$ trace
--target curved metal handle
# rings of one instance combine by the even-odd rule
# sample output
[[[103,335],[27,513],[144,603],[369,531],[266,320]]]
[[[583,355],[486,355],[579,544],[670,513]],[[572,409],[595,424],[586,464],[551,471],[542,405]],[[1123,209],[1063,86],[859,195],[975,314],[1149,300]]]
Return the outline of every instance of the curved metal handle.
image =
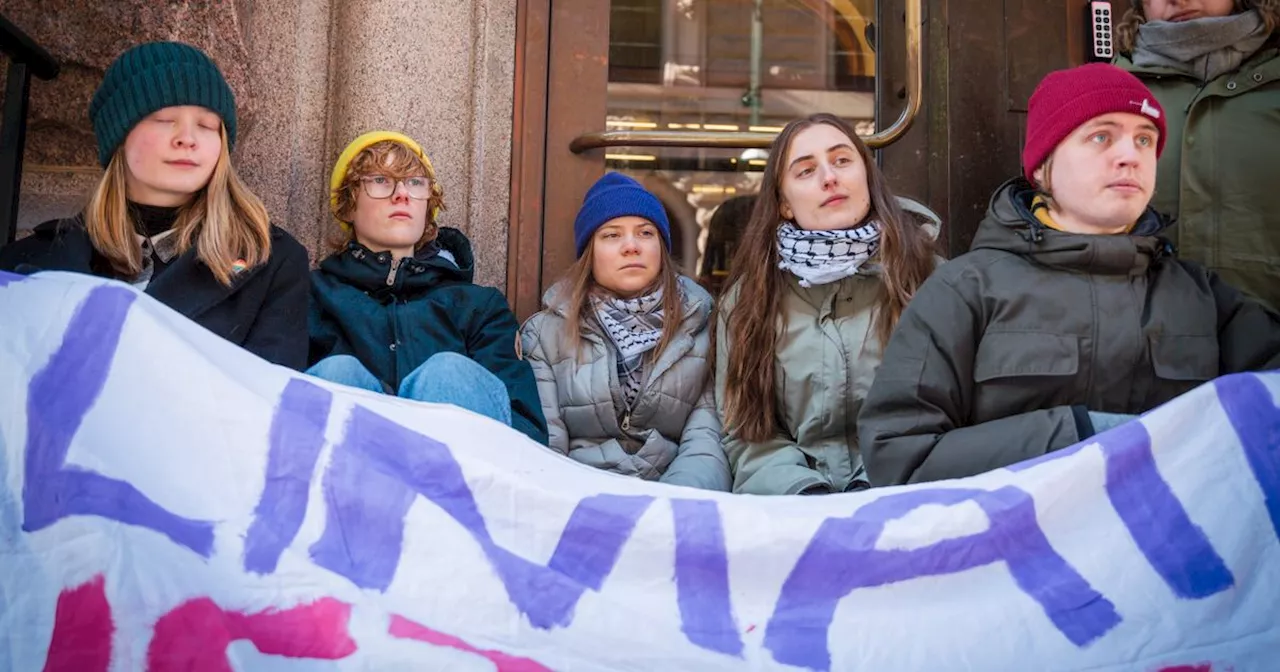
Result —
[[[576,154],[599,148],[624,146],[637,147],[682,147],[695,148],[768,149],[777,136],[773,133],[739,132],[710,133],[691,131],[640,131],[624,130],[591,132],[579,136],[570,143],[570,150]],[[906,65],[907,74],[906,106],[897,120],[889,127],[862,139],[872,149],[882,148],[901,138],[911,127],[919,113],[923,86],[921,25],[923,0],[907,0],[905,9]]]

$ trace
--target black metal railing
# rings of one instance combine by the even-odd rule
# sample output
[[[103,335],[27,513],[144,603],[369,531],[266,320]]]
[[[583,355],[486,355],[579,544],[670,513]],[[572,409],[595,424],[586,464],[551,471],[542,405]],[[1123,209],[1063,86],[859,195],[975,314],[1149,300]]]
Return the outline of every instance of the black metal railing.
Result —
[[[0,123],[0,248],[14,241],[16,234],[29,99],[30,80],[33,75],[45,80],[54,79],[59,73],[60,65],[47,51],[0,14],[0,47],[9,60],[2,119]]]

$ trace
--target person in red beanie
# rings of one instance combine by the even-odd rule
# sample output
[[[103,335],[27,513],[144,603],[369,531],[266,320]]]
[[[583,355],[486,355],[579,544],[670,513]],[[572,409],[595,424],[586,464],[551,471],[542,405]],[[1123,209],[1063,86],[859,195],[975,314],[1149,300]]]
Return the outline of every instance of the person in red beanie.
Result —
[[[1280,367],[1280,318],[1197,264],[1177,259],[1173,246],[1160,236],[1172,222],[1149,207],[1166,131],[1165,114],[1155,96],[1134,76],[1109,64],[1091,64],[1046,75],[1030,99],[1022,176],[1003,184],[994,195],[969,252],[942,266],[921,288],[902,315],[858,420],[860,441],[872,485],[932,481],[973,475],[1062,449],[1129,420],[1219,375]]]

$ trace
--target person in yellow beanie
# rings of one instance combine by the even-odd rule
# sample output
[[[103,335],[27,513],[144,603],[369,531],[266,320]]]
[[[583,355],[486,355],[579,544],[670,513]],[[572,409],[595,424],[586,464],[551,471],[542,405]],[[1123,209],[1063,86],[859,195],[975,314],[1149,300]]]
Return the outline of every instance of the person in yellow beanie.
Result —
[[[422,401],[453,404],[499,420],[545,445],[548,435],[531,366],[516,352],[517,321],[500,291],[473,284],[474,256],[470,242],[460,230],[439,226],[438,217],[445,207],[443,190],[431,161],[416,141],[398,132],[374,131],[357,137],[341,152],[330,179],[330,203],[335,222],[331,253],[312,274],[309,374],[334,382]]]

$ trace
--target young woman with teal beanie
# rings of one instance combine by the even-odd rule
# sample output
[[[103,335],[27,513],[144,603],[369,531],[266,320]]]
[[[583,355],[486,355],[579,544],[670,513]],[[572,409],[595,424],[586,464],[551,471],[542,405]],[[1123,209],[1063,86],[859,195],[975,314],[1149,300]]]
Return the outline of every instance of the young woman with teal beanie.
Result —
[[[264,204],[238,178],[229,159],[238,134],[234,95],[214,62],[197,48],[177,42],[151,42],[130,48],[110,65],[88,108],[104,173],[81,214],[37,225],[32,235],[0,251],[0,269],[28,273],[46,270],[77,272],[126,281],[214,333],[271,362],[297,369],[305,366],[308,256],[304,248],[283,230],[270,224]]]

